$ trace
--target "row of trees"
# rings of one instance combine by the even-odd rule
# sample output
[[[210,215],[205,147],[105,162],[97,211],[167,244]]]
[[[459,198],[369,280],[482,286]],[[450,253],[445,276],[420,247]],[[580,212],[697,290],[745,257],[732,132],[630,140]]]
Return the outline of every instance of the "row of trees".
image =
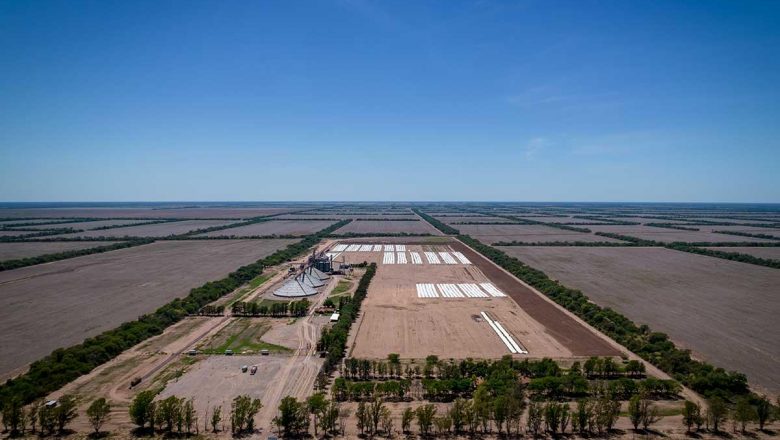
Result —
[[[26,434],[50,435],[66,433],[69,423],[78,416],[76,398],[70,395],[64,395],[55,402],[46,403],[38,401],[25,407],[18,399],[13,399],[6,402],[2,408],[2,422],[5,431],[9,432],[11,436],[22,436]],[[86,411],[89,421],[95,432],[98,433],[110,414],[110,403],[102,397],[93,401]]]
[[[306,315],[311,304],[307,298],[302,300],[289,302],[285,301],[275,301],[270,303],[270,307],[267,303],[245,302],[235,302],[232,306],[231,311],[234,316],[269,316],[274,317],[291,316],[298,317]]]
[[[138,426],[140,431],[154,432],[159,431],[169,433],[173,432],[190,434],[199,432],[198,416],[193,399],[187,399],[175,396],[170,396],[163,399],[155,400],[156,392],[148,390],[138,393],[131,404],[129,411],[131,421]],[[253,399],[244,394],[233,399],[228,417],[231,433],[235,434],[252,433],[255,428],[255,417],[263,406],[259,399]],[[218,432],[224,423],[221,405],[212,409],[210,417],[208,411],[204,420],[204,431],[211,427],[212,432]]]
[[[262,273],[264,267],[277,265],[306,252],[326,235],[347,224],[350,220],[344,220],[307,237],[259,261],[242,267],[220,280],[207,283],[200,287],[192,289],[186,297],[176,299],[158,309],[153,313],[141,316],[138,320],[125,323],[118,327],[86,340],[82,343],[68,348],[58,349],[46,357],[31,364],[28,372],[0,385],[0,405],[14,399],[26,404],[59,388],[113,358],[125,350],[152,336],[159,335],[164,329],[191,314],[195,314],[204,306],[231,292]]]
[[[636,246],[646,246],[665,247],[669,249],[741,262],[775,268],[780,268],[780,260],[768,259],[753,256],[747,254],[709,249],[705,247],[718,247],[751,246],[773,247],[780,246],[778,242],[763,243],[741,242],[728,242],[724,243],[720,242],[678,242],[666,243],[643,239],[614,233],[596,232],[596,235],[622,240],[631,243]]]
[[[368,288],[372,279],[376,272],[376,263],[371,263],[366,269],[366,271],[361,278],[353,296],[351,297],[345,297],[341,300],[340,315],[338,320],[330,329],[324,328],[317,346],[318,350],[327,352],[327,357],[324,367],[325,371],[331,371],[340,364],[344,356],[349,329],[357,317],[360,309],[360,306],[367,293]]]

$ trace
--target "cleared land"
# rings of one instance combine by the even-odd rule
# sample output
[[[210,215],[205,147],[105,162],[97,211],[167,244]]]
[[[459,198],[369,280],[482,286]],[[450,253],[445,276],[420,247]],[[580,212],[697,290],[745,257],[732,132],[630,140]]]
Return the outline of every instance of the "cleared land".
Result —
[[[780,260],[780,247],[705,247],[708,249],[725,252],[733,252],[746,254],[761,258]]]
[[[614,308],[638,323],[645,323],[655,330],[667,333],[674,340],[716,365],[746,373],[751,382],[773,393],[780,391],[780,377],[777,373],[777,366],[780,362],[780,330],[776,324],[780,309],[778,301],[780,273],[774,269],[660,248],[539,247],[509,247],[501,249],[571,287],[580,289],[596,303]]]
[[[335,234],[342,234],[355,233],[359,234],[382,233],[398,233],[425,234],[440,235],[439,231],[432,227],[426,221],[354,221],[335,231]]]
[[[56,348],[71,345],[151,311],[174,298],[185,296],[190,289],[209,281],[219,279],[238,267],[266,256],[295,240],[210,240],[159,242],[132,248],[64,260],[0,273],[0,308],[3,312],[3,318],[0,322],[0,377],[49,353]]]
[[[303,209],[302,207],[280,207],[264,208],[242,207],[209,207],[187,208],[120,208],[113,207],[109,208],[40,208],[4,209],[0,210],[0,217],[5,218],[206,218],[233,218],[237,219],[271,215],[280,213],[293,212]]]
[[[621,234],[643,239],[664,242],[773,242],[773,240],[713,233],[705,231],[690,231],[639,225],[592,225],[587,227],[594,232],[604,232]]]
[[[535,242],[547,242],[564,241],[573,242],[579,241],[588,242],[621,242],[621,241],[586,233],[560,229],[542,225],[459,225],[458,229],[464,234],[470,235],[484,243],[490,244],[503,241],[508,242],[514,241],[534,243]]]
[[[487,216],[444,216],[442,217],[435,217],[439,220],[445,223],[449,224],[461,222],[485,223],[498,222],[504,222],[509,223],[513,221],[511,220],[499,217]]]
[[[332,221],[307,221],[285,220],[273,220],[239,227],[221,230],[199,235],[200,236],[216,237],[221,236],[234,236],[238,237],[247,236],[293,235],[300,236],[307,235],[316,232],[336,223],[336,220]]]
[[[404,358],[421,359],[432,353],[443,358],[498,358],[511,352],[480,314],[485,311],[493,320],[498,320],[517,341],[528,350],[529,354],[516,356],[535,358],[543,357],[564,358],[575,356],[606,355],[619,355],[618,351],[553,305],[460,243],[453,242],[449,245],[406,245],[407,251],[420,253],[458,250],[464,253],[473,264],[381,264],[382,252],[343,252],[348,262],[380,260],[380,265],[362,307],[362,316],[354,336],[354,346],[351,356],[358,358],[385,358],[388,353],[398,353]],[[417,283],[452,284],[469,284],[492,283],[510,297],[468,298],[419,298],[417,290]]]
[[[66,251],[86,249],[96,247],[108,246],[118,242],[106,241],[98,241],[94,242],[84,241],[76,242],[28,242],[0,243],[0,261],[32,257],[47,254],[57,253]]]
[[[88,237],[124,237],[128,236],[141,237],[161,237],[181,234],[200,229],[230,224],[235,221],[215,220],[189,220],[164,223],[159,223],[148,225],[134,226],[104,230],[99,230],[87,231],[76,233],[57,235],[56,238]]]
[[[113,226],[138,224],[147,221],[154,221],[152,220],[147,220],[140,219],[136,220],[104,220],[85,222],[59,223],[55,224],[34,225],[23,227],[29,229],[38,229],[42,230],[49,229],[53,229],[70,228],[83,230],[87,230],[104,227]]]

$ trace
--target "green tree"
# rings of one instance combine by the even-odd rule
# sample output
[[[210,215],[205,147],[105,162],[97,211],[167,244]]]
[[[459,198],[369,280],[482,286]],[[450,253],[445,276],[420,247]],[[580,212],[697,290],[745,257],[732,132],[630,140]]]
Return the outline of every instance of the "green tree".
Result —
[[[26,415],[28,423],[32,432],[32,433],[36,433],[38,422],[38,417],[40,406],[43,404],[40,402],[35,402],[29,406],[28,410]]]
[[[701,418],[701,409],[699,405],[691,401],[686,400],[683,407],[682,413],[683,419],[683,424],[687,427],[687,432],[691,431],[692,426],[696,425]]]
[[[411,428],[411,424],[415,416],[415,412],[409,407],[407,407],[402,414],[402,429],[403,433],[409,433]]]
[[[42,433],[53,434],[56,428],[57,421],[54,412],[54,408],[48,405],[43,404],[39,406],[38,418]]]
[[[111,404],[104,398],[98,398],[92,402],[86,411],[88,419],[94,430],[96,435],[100,433],[100,429],[109,417]]]
[[[759,425],[759,429],[763,431],[766,423],[771,420],[772,416],[772,407],[770,402],[766,396],[763,395],[756,400],[756,420]]]
[[[280,415],[275,418],[275,423],[281,427],[285,436],[290,436],[299,435],[303,432],[308,430],[309,421],[308,414],[304,403],[298,401],[293,396],[285,396],[278,407]]]
[[[643,417],[641,403],[641,399],[639,395],[635,395],[630,398],[628,406],[628,410],[629,418],[634,429],[636,431],[641,423]]]
[[[528,408],[528,418],[527,422],[529,431],[534,437],[538,436],[541,431],[544,415],[544,410],[543,406],[539,403],[531,401]]]
[[[318,420],[323,414],[328,407],[328,402],[326,398],[324,393],[315,393],[307,399],[307,408],[309,413],[313,416],[314,424],[314,434],[316,438],[317,432]]]
[[[170,396],[158,402],[157,407],[157,417],[159,427],[164,427],[164,430],[168,432],[172,431],[175,424],[181,413],[181,399],[175,396]]]
[[[708,400],[708,417],[709,423],[711,423],[715,432],[719,432],[720,427],[727,419],[728,409],[724,400],[716,396]]]
[[[429,433],[435,416],[437,411],[436,407],[432,404],[427,404],[421,406],[416,409],[416,415],[419,429],[422,436],[427,436]]]
[[[219,426],[222,419],[222,407],[220,406],[216,406],[213,411],[210,422],[211,422],[212,432],[215,432],[214,433],[218,432]]]
[[[154,401],[155,393],[150,390],[144,391],[137,394],[130,405],[129,412],[132,422],[140,428],[144,428],[146,424],[150,422],[150,414],[153,415],[154,411]]]
[[[738,400],[735,407],[733,417],[734,421],[738,423],[741,428],[741,432],[745,434],[748,423],[749,423],[756,419],[756,411],[747,398],[743,397]]]
[[[246,395],[242,395],[234,398],[231,405],[231,430],[233,434],[254,431],[254,419],[256,415],[262,407],[262,404],[259,399],[253,399]]]
[[[2,411],[2,417],[4,429],[10,432],[11,436],[14,436],[20,433],[20,428],[24,419],[23,407],[21,401],[15,398],[13,398],[3,404]]]
[[[62,433],[70,422],[77,417],[77,410],[76,399],[70,395],[62,395],[58,401],[57,405],[54,409],[54,415],[57,422],[58,431]]]

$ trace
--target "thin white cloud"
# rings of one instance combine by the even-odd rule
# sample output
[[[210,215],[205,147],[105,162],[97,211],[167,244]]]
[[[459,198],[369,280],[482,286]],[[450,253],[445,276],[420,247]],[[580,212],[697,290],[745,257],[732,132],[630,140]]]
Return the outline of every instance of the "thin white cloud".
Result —
[[[549,144],[549,140],[543,137],[534,137],[525,144],[522,149],[522,153],[526,160],[531,160],[535,158],[540,152],[547,148]]]

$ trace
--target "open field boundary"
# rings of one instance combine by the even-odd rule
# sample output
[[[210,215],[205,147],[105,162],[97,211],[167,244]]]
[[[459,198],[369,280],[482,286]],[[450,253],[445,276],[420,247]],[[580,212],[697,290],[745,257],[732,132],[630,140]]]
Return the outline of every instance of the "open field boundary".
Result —
[[[38,256],[0,261],[0,272],[40,264],[47,263],[77,257],[123,249],[152,243],[154,240],[133,240],[110,245],[94,247],[85,249],[66,251],[54,253],[38,255]]]
[[[31,364],[28,372],[7,381],[0,387],[0,405],[11,400],[17,400],[26,404],[55,390],[89,372],[94,368],[112,359],[125,350],[153,336],[161,334],[165,328],[198,311],[204,306],[229,293],[261,274],[265,267],[277,265],[306,252],[328,234],[350,222],[350,220],[344,220],[308,236],[254,263],[240,267],[225,278],[207,283],[191,290],[185,298],[178,298],[159,308],[155,312],[145,315],[134,321],[127,322],[114,329],[110,330],[71,347],[58,349],[42,359]]]

